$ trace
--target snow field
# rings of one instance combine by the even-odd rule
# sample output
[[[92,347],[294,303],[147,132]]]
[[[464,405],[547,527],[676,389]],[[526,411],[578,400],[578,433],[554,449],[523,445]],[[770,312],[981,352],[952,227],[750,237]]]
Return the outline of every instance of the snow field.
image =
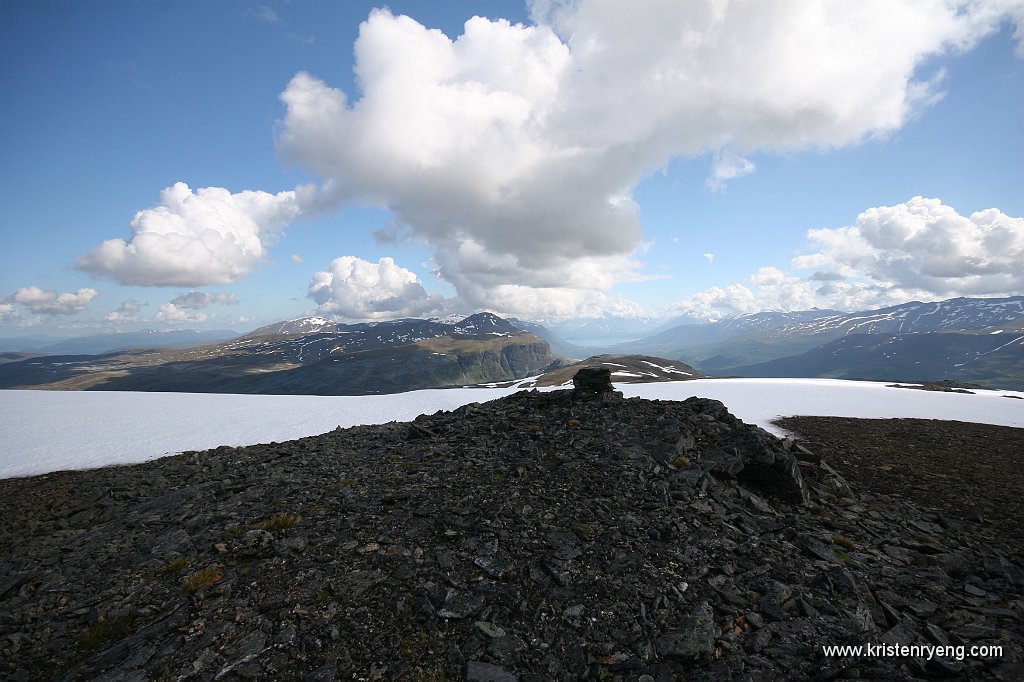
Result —
[[[411,420],[421,413],[450,410],[467,403],[492,400],[519,391],[515,386],[506,388],[434,389],[387,395],[353,396],[293,396],[112,392],[69,392],[0,390],[0,478],[40,474],[65,469],[81,469],[140,462],[183,451],[283,441],[326,432],[337,427]],[[980,391],[973,395],[890,388],[881,383],[820,379],[719,379],[639,384],[617,384],[625,396],[678,401],[696,395],[720,400],[738,417],[782,436],[783,432],[769,423],[780,416],[803,415],[885,418],[904,417],[944,419],[1024,427],[1024,400],[1008,399],[1004,395],[1024,396],[1024,392]]]

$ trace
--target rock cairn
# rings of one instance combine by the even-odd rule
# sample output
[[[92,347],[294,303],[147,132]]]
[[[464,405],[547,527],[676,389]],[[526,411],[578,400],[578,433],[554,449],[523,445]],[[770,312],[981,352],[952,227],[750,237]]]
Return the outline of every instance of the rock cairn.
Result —
[[[615,392],[611,379],[611,371],[607,368],[593,368],[589,367],[580,369],[573,377],[574,394],[578,397],[586,397]]]
[[[580,399],[595,383],[571,391],[529,392],[398,423],[350,428],[290,442],[190,453],[133,466],[0,481],[6,523],[0,528],[0,678],[8,680],[291,679],[640,680],[911,679],[1021,679],[1023,574],[1018,548],[981,543],[949,520],[892,498],[851,490],[841,476],[809,452],[734,418],[719,401],[695,398],[676,403],[620,398],[600,388],[601,400]],[[1002,644],[1002,657],[824,657],[822,644]]]

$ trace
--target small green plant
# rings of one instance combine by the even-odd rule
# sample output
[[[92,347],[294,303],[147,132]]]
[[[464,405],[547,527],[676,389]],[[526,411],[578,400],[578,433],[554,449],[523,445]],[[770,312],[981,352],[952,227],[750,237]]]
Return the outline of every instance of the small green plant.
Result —
[[[134,619],[129,616],[119,616],[102,620],[97,623],[86,628],[78,637],[77,644],[80,651],[87,654],[100,650],[120,639],[128,635],[131,631]]]
[[[285,501],[283,497],[276,497],[269,502],[269,505],[276,507],[283,505]]]
[[[838,534],[834,534],[832,537],[832,542],[837,545],[847,550],[852,551],[856,548],[856,544],[852,540],[845,536]]]
[[[567,420],[566,424],[571,427],[577,427],[581,426],[581,424],[580,420],[574,418],[570,418],[572,419]]]
[[[237,537],[241,535],[243,531],[242,527],[238,525],[233,525],[226,528],[223,532],[223,537],[226,539],[231,539]]]
[[[809,509],[809,512],[814,515],[824,519],[832,518],[832,513],[820,506],[814,506]]]
[[[221,579],[222,575],[220,571],[217,567],[206,567],[195,572],[184,578],[182,582],[182,591],[186,594],[191,595],[211,585]]]
[[[532,434],[537,434],[541,433],[542,430],[540,426],[534,424],[527,427],[527,431]]]
[[[682,469],[689,468],[692,464],[690,459],[684,455],[679,455],[672,461],[673,465],[677,467]]]
[[[913,536],[913,539],[918,542],[925,544],[934,544],[939,543],[937,539],[929,535],[925,534],[918,534]]]
[[[840,549],[835,550],[835,552],[840,559],[846,563],[852,563],[852,558],[844,551]]]
[[[256,525],[256,527],[263,530],[272,532],[276,531],[285,530],[294,527],[297,523],[299,519],[299,515],[289,514],[281,514],[272,517]]]

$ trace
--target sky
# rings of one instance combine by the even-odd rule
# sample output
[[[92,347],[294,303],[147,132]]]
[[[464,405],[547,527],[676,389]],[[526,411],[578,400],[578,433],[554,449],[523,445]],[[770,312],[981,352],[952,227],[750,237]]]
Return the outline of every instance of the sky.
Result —
[[[348,321],[489,311],[541,322],[594,317],[718,319],[762,310],[865,309],[915,300],[1024,294],[1024,0],[774,0],[450,2],[243,2],[11,0],[0,4],[0,34],[7,56],[0,74],[3,98],[0,236],[0,336],[67,336],[148,328],[249,329],[312,314]]]

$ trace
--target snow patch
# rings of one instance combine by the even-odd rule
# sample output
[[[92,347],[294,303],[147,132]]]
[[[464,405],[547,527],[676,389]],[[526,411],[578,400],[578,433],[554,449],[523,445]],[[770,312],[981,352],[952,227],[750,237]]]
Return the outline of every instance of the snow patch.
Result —
[[[120,392],[77,392],[0,390],[0,432],[5,435],[0,457],[0,478],[141,462],[186,450],[201,450],[223,445],[237,446],[288,440],[349,426],[413,420],[417,415],[507,396],[539,377],[529,377],[504,388],[431,389],[398,394],[357,396],[289,396]],[[778,417],[795,415],[879,418],[933,418],[1024,427],[1024,404],[1003,395],[1024,396],[1022,392],[978,390],[975,394],[904,390],[880,383],[825,379],[703,379],[683,381],[615,385],[625,396],[674,401],[697,395],[721,400],[738,418],[784,436],[784,432],[769,423]]]

